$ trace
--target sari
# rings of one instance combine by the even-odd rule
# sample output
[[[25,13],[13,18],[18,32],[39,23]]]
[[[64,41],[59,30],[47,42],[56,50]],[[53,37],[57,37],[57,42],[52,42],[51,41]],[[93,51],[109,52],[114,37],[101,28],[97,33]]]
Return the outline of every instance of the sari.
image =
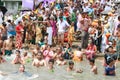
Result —
[[[96,45],[88,45],[86,53],[86,56],[88,60],[94,58],[96,54],[96,49],[97,51]]]
[[[17,26],[16,27],[16,48],[21,49],[22,47],[22,40],[23,36],[22,38],[23,34],[22,36],[23,26],[19,25]]]

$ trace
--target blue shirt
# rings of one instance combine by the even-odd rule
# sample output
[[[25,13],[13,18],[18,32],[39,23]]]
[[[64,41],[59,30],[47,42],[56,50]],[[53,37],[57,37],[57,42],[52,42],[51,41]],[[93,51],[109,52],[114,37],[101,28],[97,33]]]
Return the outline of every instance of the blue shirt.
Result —
[[[105,68],[105,75],[111,76],[115,76],[115,66],[112,67],[112,68],[108,66],[106,67]]]

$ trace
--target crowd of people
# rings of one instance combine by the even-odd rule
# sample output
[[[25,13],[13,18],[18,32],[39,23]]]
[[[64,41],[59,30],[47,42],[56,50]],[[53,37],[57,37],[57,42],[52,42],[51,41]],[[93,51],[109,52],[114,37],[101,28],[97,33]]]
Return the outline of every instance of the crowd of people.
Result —
[[[83,61],[83,56],[85,53],[86,59],[90,62],[91,68],[92,66],[91,71],[95,74],[97,74],[97,66],[95,66],[95,65],[96,54],[104,54],[104,57],[105,75],[109,75],[113,76],[116,75],[115,72],[115,65],[118,60],[120,60],[120,32],[119,34],[120,28],[120,17],[117,13],[116,15],[116,11],[114,8],[114,4],[112,0],[59,0],[52,3],[48,3],[44,4],[41,1],[38,6],[35,6],[35,9],[28,14],[24,15],[21,20],[17,21],[17,24],[15,24],[14,20],[8,19],[1,24],[2,19],[0,22],[1,26],[0,27],[0,63],[2,63],[6,61],[3,57],[4,56],[8,56],[15,55],[15,59],[12,60],[12,64],[27,64],[27,62],[32,61],[32,65],[38,67],[44,66],[49,67],[50,70],[54,71],[54,69],[53,64],[62,65],[60,66],[65,65],[69,63],[69,67],[68,66],[67,71],[72,71],[74,70],[79,73],[84,72],[80,69],[74,69],[74,62],[79,62]],[[79,33],[80,31],[80,39],[77,45],[78,47],[74,49],[72,47],[73,43],[75,40],[75,34]],[[27,49],[24,53],[20,53],[22,49],[26,48],[27,46],[29,50],[32,53],[30,57],[28,54],[28,50]],[[103,15],[102,14],[103,11],[107,11],[107,14]],[[12,50],[16,50],[15,54]],[[31,48],[32,47],[35,49],[31,50]],[[71,60],[68,62],[69,61],[66,60]]]

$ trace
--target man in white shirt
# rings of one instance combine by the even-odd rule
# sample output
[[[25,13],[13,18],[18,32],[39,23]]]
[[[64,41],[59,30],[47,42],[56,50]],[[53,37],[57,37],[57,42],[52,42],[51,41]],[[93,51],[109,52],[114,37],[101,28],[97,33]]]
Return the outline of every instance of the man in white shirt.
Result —
[[[66,28],[70,26],[67,21],[63,20],[63,17],[60,17],[60,19],[57,23],[58,31],[58,41],[62,43],[63,45],[64,43],[64,34],[66,30]]]

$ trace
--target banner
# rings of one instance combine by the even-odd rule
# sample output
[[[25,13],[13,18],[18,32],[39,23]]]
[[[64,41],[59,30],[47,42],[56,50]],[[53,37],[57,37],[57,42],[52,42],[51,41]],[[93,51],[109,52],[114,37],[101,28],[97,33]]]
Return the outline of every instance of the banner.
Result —
[[[25,8],[33,9],[34,7],[34,3],[37,2],[38,2],[38,3],[43,1],[45,5],[47,3],[45,2],[51,3],[55,1],[56,0],[22,0],[22,7]]]
[[[22,0],[22,7],[25,8],[33,9],[34,4],[34,0]]]

